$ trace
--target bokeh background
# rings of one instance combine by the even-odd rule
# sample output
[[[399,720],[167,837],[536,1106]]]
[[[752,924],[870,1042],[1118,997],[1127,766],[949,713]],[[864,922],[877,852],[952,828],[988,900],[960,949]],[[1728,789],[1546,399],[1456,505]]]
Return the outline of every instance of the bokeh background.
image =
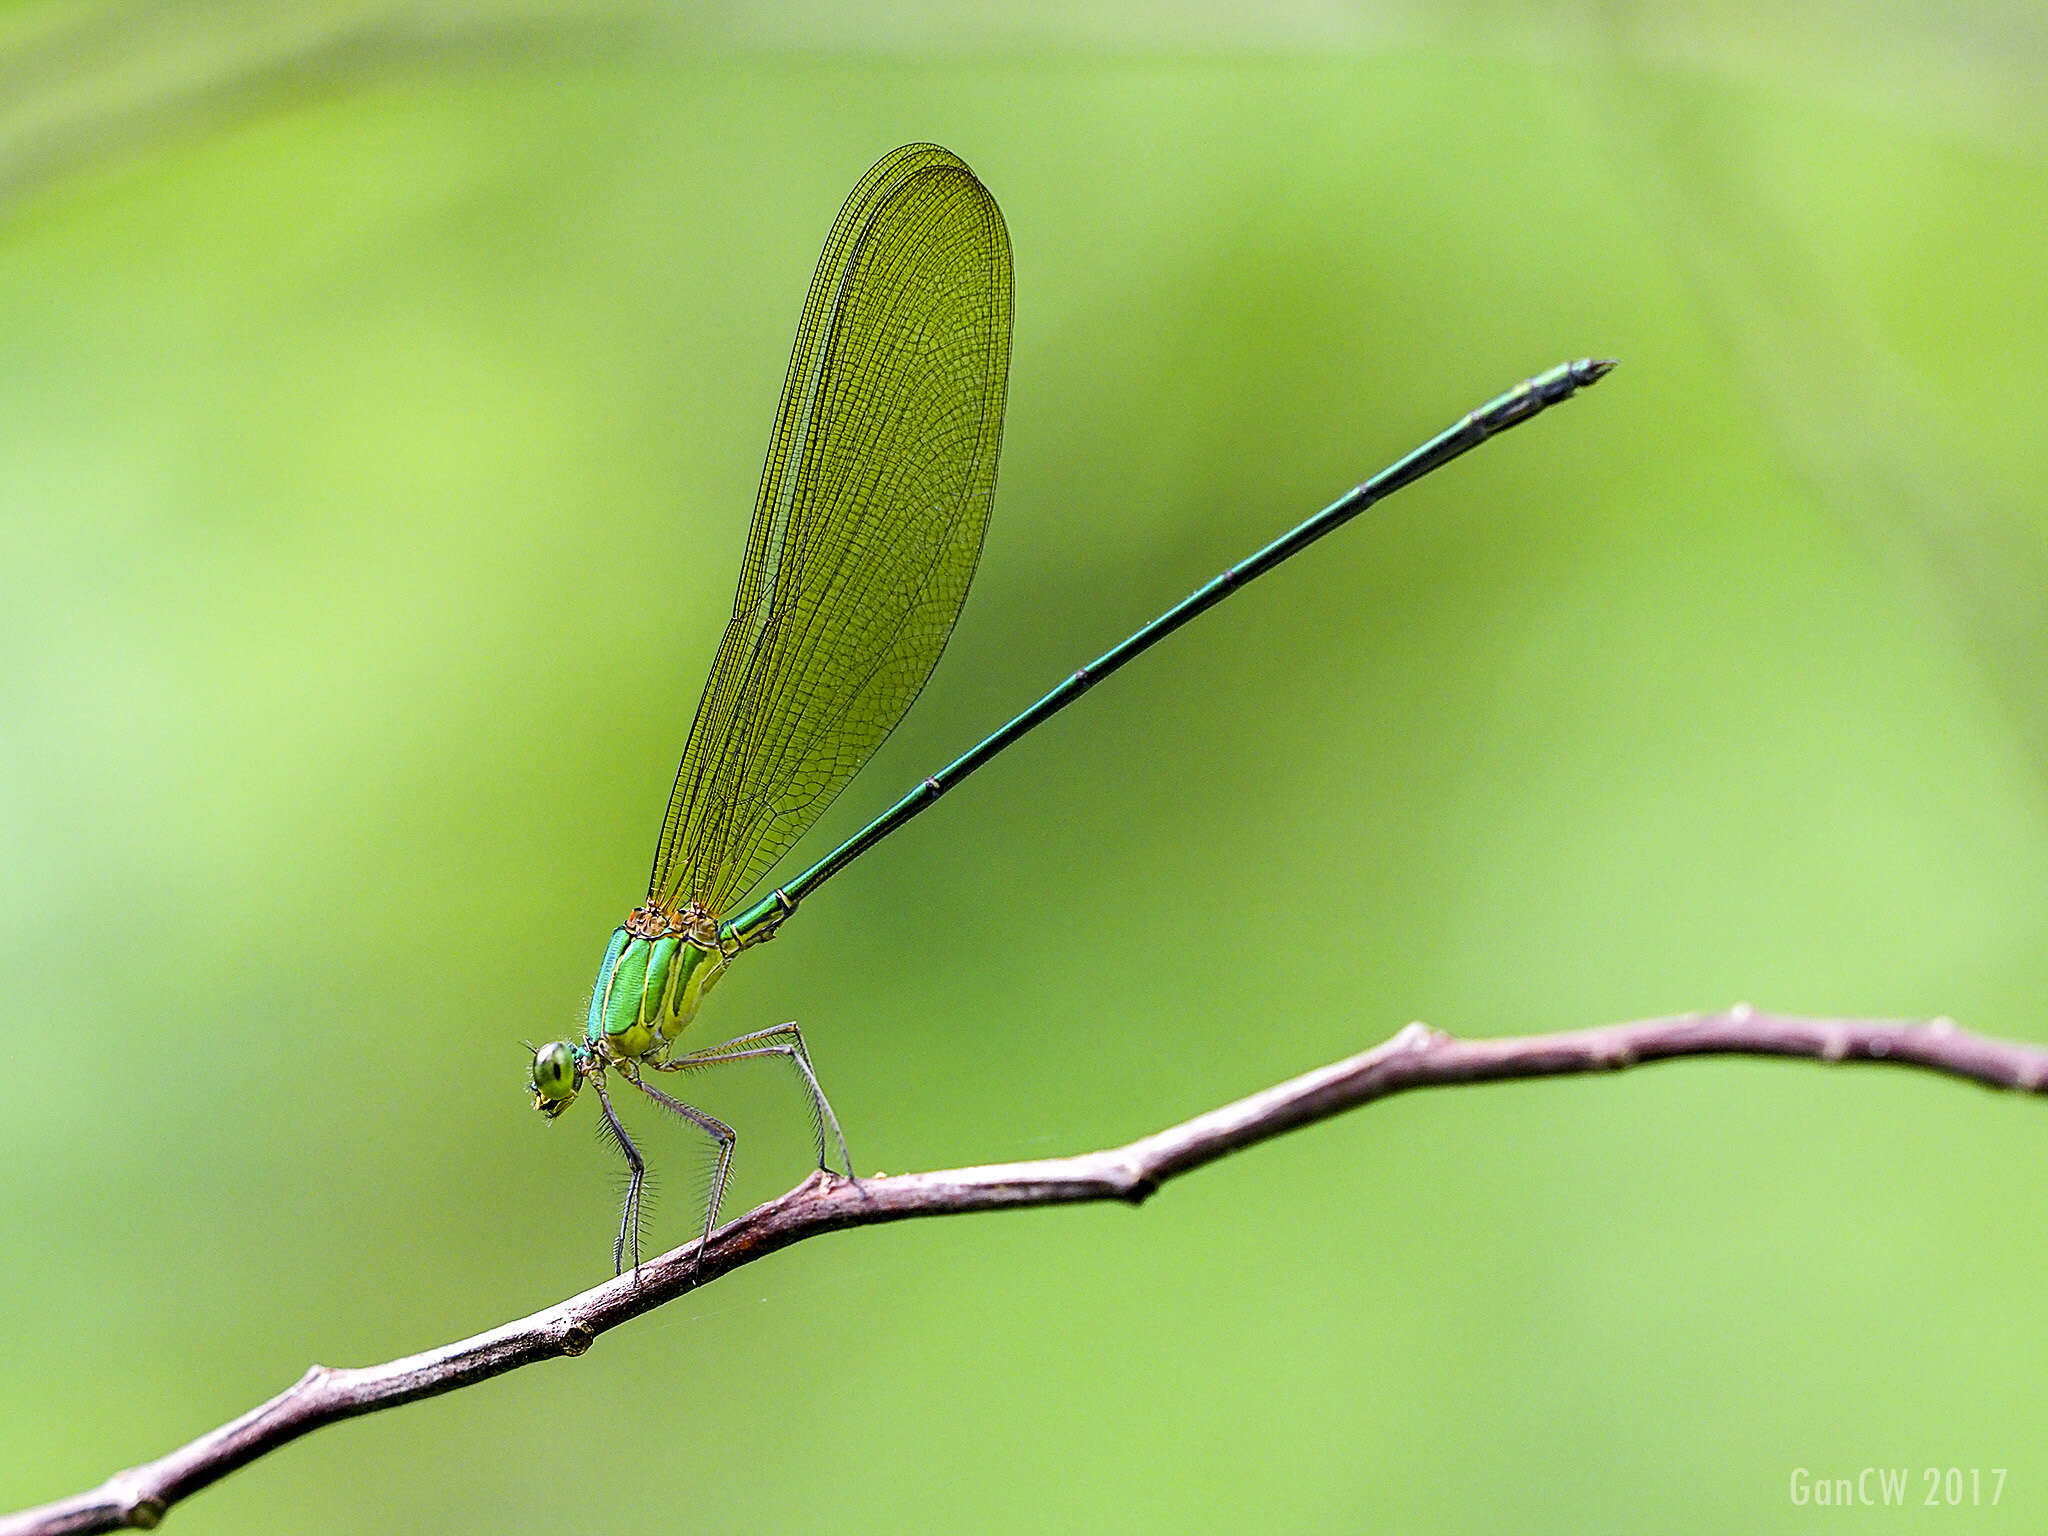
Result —
[[[1187,589],[1495,391],[1568,355],[1623,358],[1602,388],[1422,485],[1170,641],[860,864],[719,989],[704,1032],[801,1019],[864,1170],[1047,1156],[1125,1140],[1426,1021],[1465,1034],[1525,1033],[1747,1001],[1789,1011],[1953,1017],[1999,1036],[2048,1035],[2048,18],[2036,4],[1535,7],[792,4],[775,7],[10,5],[0,32],[0,1507],[62,1496],[208,1429],[322,1363],[373,1362],[495,1325],[607,1276],[614,1178],[585,1109],[551,1129],[526,1108],[522,1040],[573,1029],[608,931],[637,899],[678,750],[724,615],[804,283],[839,200],[873,158],[913,138],[957,149],[1003,203],[1016,249],[1018,324],[999,502],[977,586],[931,688],[809,844],[811,853]],[[1429,1092],[1351,1114],[1177,1182],[1151,1204],[909,1224],[810,1242],[604,1339],[589,1356],[320,1433],[205,1492],[171,1518],[190,1531],[1590,1531],[2019,1530],[2048,1519],[2042,1270],[2048,1107],[1917,1073],[1694,1061],[1606,1078]],[[768,1068],[701,1080],[701,1101],[742,1128],[735,1213],[807,1171],[801,1102]],[[1908,1509],[1798,1507],[1791,1478],[1909,1468]],[[657,1243],[689,1235],[695,1147],[640,1115],[665,1183]],[[2007,1471],[1999,1507],[1925,1508],[1925,1467]]]

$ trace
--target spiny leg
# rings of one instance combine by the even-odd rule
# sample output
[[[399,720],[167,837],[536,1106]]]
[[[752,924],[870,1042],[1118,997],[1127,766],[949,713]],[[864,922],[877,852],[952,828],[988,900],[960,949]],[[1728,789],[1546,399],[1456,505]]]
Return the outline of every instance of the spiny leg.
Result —
[[[722,1044],[658,1062],[647,1061],[642,1064],[661,1071],[686,1072],[727,1062],[765,1056],[782,1056],[791,1062],[801,1077],[809,1095],[819,1167],[830,1171],[826,1137],[827,1127],[839,1149],[846,1176],[858,1181],[841,1127],[816,1078],[799,1026],[792,1021],[737,1037]]]
[[[635,1075],[628,1080],[654,1101],[711,1136],[717,1145],[700,1247],[696,1262],[701,1262],[703,1248],[714,1229],[729,1177],[736,1136],[734,1130],[723,1122],[650,1086]]]
[[[592,1084],[598,1095],[602,1111],[600,1130],[625,1160],[629,1168],[629,1181],[622,1214],[620,1231],[614,1246],[615,1275],[622,1273],[629,1235],[634,1268],[637,1273],[640,1261],[641,1201],[646,1170],[646,1165],[617,1117],[601,1079],[593,1077]]]

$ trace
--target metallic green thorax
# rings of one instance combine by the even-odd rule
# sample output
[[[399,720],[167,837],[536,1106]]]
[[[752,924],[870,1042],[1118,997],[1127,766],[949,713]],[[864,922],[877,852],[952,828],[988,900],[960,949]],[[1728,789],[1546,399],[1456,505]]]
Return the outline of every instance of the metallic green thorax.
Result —
[[[706,990],[724,970],[727,957],[674,933],[657,939],[635,936],[624,925],[613,932],[594,987],[586,1027],[586,1043],[611,1059],[644,1057],[673,1039],[694,1019]]]

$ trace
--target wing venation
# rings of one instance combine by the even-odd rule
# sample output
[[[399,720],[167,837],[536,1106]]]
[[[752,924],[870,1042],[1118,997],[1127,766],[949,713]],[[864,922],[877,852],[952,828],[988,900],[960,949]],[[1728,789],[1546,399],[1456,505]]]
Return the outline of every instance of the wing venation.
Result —
[[[733,610],[692,725],[657,848],[648,897],[671,910],[692,899],[719,917],[807,830],[898,723],[928,679],[956,621],[980,555],[993,498],[1010,352],[1012,281],[1009,241],[998,206],[963,161],[933,144],[896,149],[864,175],[833,223],[809,290],[777,413]]]

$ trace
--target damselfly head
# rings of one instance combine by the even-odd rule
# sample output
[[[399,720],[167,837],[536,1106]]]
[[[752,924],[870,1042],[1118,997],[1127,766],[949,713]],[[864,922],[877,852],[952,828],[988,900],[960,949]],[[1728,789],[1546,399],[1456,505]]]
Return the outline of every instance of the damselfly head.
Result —
[[[533,1107],[553,1120],[573,1102],[581,1086],[584,1073],[575,1051],[566,1041],[556,1041],[540,1047],[535,1053],[531,1076],[534,1098]]]

